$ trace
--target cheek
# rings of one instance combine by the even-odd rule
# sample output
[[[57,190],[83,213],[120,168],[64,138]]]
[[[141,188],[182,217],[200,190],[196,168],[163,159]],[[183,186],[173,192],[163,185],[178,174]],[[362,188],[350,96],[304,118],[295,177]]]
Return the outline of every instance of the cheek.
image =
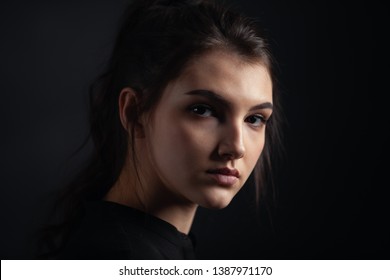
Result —
[[[155,161],[159,168],[165,170],[167,166],[172,170],[180,171],[183,174],[190,169],[195,168],[198,163],[201,163],[208,159],[215,141],[212,134],[208,132],[208,129],[198,127],[192,123],[185,120],[160,119],[156,124],[154,130],[151,134],[153,156]]]
[[[247,166],[251,172],[257,162],[264,148],[265,140],[265,134],[263,133],[259,134],[251,131],[247,134],[246,149],[246,160]]]

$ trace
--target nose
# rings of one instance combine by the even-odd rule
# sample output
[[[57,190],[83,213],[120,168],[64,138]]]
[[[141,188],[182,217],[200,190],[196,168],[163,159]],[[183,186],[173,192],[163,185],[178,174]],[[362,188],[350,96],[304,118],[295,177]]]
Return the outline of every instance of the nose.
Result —
[[[243,135],[243,128],[241,124],[228,124],[226,123],[222,130],[220,142],[218,148],[218,153],[221,158],[225,160],[232,160],[241,158],[245,155],[245,151]]]

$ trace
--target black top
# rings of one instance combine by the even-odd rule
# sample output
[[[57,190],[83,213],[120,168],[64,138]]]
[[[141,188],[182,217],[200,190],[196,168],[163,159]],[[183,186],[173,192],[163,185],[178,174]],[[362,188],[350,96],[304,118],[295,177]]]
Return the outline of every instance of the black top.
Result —
[[[172,225],[158,218],[132,208],[112,202],[104,201],[97,201],[86,203],[86,213],[79,226],[71,235],[69,240],[64,248],[55,258],[60,259],[116,259],[120,260],[125,259],[137,259],[141,260],[152,259],[195,259],[193,244],[190,235],[186,235],[180,232]]]

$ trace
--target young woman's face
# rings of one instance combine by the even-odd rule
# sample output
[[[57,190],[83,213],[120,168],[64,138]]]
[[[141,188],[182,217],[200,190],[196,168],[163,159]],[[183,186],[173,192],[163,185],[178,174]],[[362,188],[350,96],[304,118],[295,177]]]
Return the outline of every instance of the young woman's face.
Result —
[[[149,155],[150,165],[159,184],[185,203],[192,203],[209,208],[222,208],[228,205],[232,199],[242,187],[252,171],[264,147],[266,123],[272,112],[272,83],[267,69],[260,64],[248,64],[235,54],[219,51],[213,51],[195,59],[177,79],[168,84],[148,123],[145,127],[145,141]]]

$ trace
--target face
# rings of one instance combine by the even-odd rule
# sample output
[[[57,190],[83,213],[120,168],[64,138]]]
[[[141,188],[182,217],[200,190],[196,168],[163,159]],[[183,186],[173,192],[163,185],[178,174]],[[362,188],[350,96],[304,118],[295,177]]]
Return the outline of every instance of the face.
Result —
[[[177,79],[168,84],[163,93],[145,128],[145,141],[154,180],[170,193],[184,202],[198,205],[209,208],[222,208],[228,205],[247,180],[263,150],[265,138],[266,123],[272,112],[272,82],[266,67],[259,64],[248,64],[235,54],[219,51],[214,51],[203,55],[193,61]]]

